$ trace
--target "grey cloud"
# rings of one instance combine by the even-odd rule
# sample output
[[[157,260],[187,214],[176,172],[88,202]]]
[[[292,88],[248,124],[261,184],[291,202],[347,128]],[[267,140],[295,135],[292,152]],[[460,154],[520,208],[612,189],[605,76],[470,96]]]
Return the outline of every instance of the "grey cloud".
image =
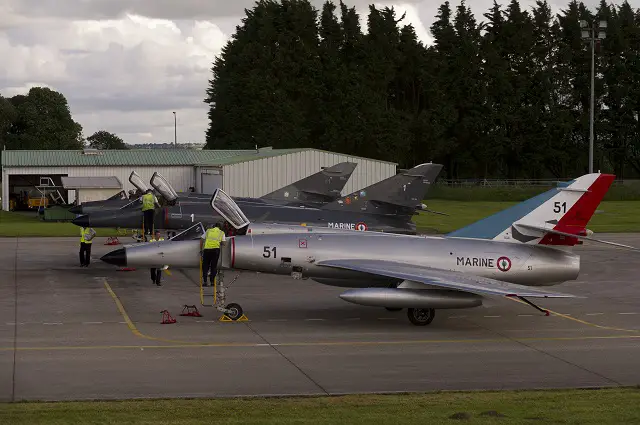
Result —
[[[92,0],[9,0],[16,12],[23,15],[46,17],[56,16],[68,19],[108,19],[117,18],[126,13],[133,13],[154,18],[178,20],[183,19],[207,19],[244,16],[244,10],[252,8],[255,4],[255,0]],[[345,5],[363,8],[375,2],[368,0],[346,0]],[[383,3],[395,4],[418,4],[424,0],[388,0]],[[325,0],[311,0],[316,7],[321,7]],[[339,0],[333,2],[338,5]]]

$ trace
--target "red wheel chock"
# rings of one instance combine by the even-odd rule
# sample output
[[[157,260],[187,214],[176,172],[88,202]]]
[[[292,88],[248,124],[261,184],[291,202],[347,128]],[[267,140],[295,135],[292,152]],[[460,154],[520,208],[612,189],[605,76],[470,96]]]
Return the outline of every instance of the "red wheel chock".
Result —
[[[199,313],[199,312],[196,306],[194,305],[188,306],[190,305],[184,305],[184,307],[180,316],[201,317],[203,316]]]
[[[117,237],[109,237],[106,242],[105,245],[119,245],[120,243]]]
[[[176,319],[172,317],[168,311],[166,310],[161,311],[161,312],[163,315],[161,324],[171,324],[176,323]]]

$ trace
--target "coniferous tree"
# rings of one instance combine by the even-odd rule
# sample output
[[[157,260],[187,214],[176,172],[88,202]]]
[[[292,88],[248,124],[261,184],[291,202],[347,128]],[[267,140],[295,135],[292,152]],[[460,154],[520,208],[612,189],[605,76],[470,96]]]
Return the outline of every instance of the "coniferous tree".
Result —
[[[366,31],[360,28],[360,15],[345,1],[326,1],[318,11],[306,0],[260,0],[247,14],[220,56],[214,60],[206,101],[210,104],[207,148],[250,148],[269,145],[278,148],[305,146],[394,161],[406,168],[428,160],[445,163],[444,178],[565,178],[585,173],[588,169],[591,52],[589,43],[582,39],[580,21],[608,20],[607,38],[600,42],[596,53],[595,146],[595,168],[625,177],[640,175],[640,14],[627,3],[615,7],[603,1],[597,9],[589,10],[580,1],[572,0],[555,16],[547,0],[538,0],[534,6],[525,10],[517,0],[511,0],[502,7],[495,1],[479,23],[463,0],[456,4],[442,3],[430,28],[434,44],[422,45],[415,32],[392,8],[369,6]],[[17,110],[21,100],[15,97],[11,102]]]

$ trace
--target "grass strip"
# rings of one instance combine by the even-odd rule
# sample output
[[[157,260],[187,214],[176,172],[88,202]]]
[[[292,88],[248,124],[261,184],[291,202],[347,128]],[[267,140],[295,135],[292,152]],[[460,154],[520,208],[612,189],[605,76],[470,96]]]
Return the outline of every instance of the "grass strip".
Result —
[[[640,390],[636,388],[609,389],[481,392],[451,392],[420,394],[376,395],[355,395],[328,397],[233,399],[197,399],[36,403],[22,403],[0,404],[0,423],[16,425],[51,424],[156,424],[175,423],[183,425],[220,423],[231,424],[367,424],[398,424],[407,423],[454,424],[458,423],[473,424],[549,424],[554,423],[583,425],[594,424],[629,424],[640,423]]]

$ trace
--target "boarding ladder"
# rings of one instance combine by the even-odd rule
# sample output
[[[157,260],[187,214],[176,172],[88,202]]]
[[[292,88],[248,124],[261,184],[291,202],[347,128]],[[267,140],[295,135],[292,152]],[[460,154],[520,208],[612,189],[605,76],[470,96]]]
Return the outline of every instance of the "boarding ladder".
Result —
[[[243,313],[242,309],[238,304],[232,303],[225,306],[226,295],[225,291],[224,274],[224,270],[220,269],[218,271],[213,286],[204,286],[204,282],[202,276],[202,258],[200,258],[199,277],[199,285],[201,306],[214,307],[224,314],[219,321],[246,321],[248,320]],[[229,285],[233,284],[241,274],[237,274]]]

